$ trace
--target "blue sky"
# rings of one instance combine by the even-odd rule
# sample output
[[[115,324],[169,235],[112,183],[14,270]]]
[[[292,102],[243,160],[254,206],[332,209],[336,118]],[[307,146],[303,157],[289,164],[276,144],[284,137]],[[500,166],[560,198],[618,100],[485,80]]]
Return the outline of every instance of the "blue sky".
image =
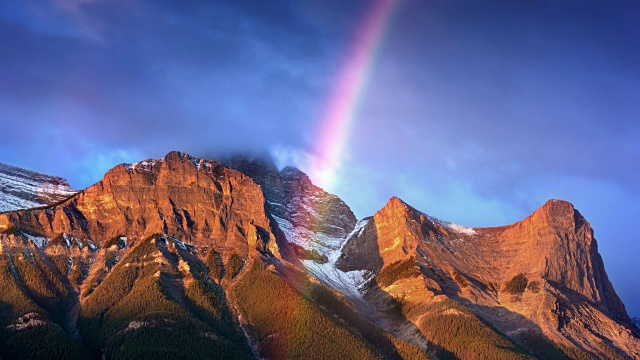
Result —
[[[522,219],[550,198],[569,199],[592,224],[609,275],[632,316],[640,316],[640,240],[637,229],[640,210],[640,5],[635,1],[434,1],[400,0],[376,55],[331,190],[343,198],[360,218],[373,214],[394,194],[426,213],[468,226],[502,225]],[[55,0],[14,2],[0,0],[0,120],[4,134],[0,149],[1,162],[66,177],[74,188],[83,188],[99,180],[103,173],[115,164],[162,156],[172,149],[207,157],[225,151],[270,152],[280,164],[295,164],[304,170],[313,160],[322,111],[370,1],[247,1]]]

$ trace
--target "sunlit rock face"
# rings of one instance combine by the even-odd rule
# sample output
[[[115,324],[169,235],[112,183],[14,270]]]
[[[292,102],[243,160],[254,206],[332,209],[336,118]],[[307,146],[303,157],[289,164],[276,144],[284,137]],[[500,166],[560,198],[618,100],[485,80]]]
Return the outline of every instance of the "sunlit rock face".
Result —
[[[631,326],[631,320],[609,281],[590,225],[570,203],[552,199],[524,220],[507,226],[471,229],[434,218],[413,208],[397,198],[393,198],[373,216],[366,226],[346,242],[336,266],[345,271],[362,269],[385,274],[404,262],[411,262],[420,272],[400,272],[392,283],[372,282],[365,298],[381,310],[388,310],[389,297],[404,304],[404,313],[412,323],[421,324],[421,319],[428,315],[422,310],[443,295],[467,307],[479,317],[486,320],[517,343],[527,346],[527,337],[537,334],[569,347],[577,344],[580,349],[593,354],[606,355],[602,344],[606,343],[631,356],[639,356],[640,343]],[[522,280],[520,289],[513,291],[514,278]],[[428,324],[424,324],[423,331],[428,332]]]
[[[237,171],[226,168],[215,161],[200,159],[178,152],[171,152],[162,159],[148,160],[133,164],[121,164],[108,171],[102,180],[66,201],[50,208],[7,213],[0,216],[0,227],[13,226],[29,234],[51,238],[63,233],[83,239],[90,239],[99,245],[118,235],[125,235],[132,239],[141,239],[156,233],[163,233],[193,244],[229,249],[245,254],[252,248],[267,250],[270,245],[275,246],[275,242],[269,230],[269,224],[264,207],[264,198],[261,188],[247,176]]]
[[[16,167],[0,163],[0,212],[10,211],[45,206],[64,200],[77,192],[71,189],[68,183],[64,178],[46,175],[30,171]]]

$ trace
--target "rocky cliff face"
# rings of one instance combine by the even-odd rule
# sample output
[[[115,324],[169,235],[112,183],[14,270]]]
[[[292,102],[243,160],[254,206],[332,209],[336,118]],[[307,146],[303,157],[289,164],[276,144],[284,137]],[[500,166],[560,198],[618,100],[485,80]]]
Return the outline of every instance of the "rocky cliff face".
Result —
[[[354,229],[356,222],[355,216],[349,207],[338,197],[325,191],[314,185],[306,174],[293,167],[286,167],[280,172],[269,158],[256,158],[252,159],[244,156],[235,156],[222,161],[225,165],[246,174],[262,187],[266,200],[266,208],[278,227],[273,231],[286,239],[286,243],[291,244],[298,258],[311,259],[320,262],[327,262],[330,254],[339,250],[349,233]]]
[[[640,356],[640,344],[623,305],[608,279],[590,225],[569,202],[551,200],[524,220],[504,227],[470,229],[434,218],[420,212],[395,197],[368,222],[360,233],[348,240],[336,265],[344,271],[364,269],[384,275],[404,262],[410,262],[420,271],[400,273],[390,282],[377,281],[364,296],[378,309],[385,310],[390,297],[404,303],[409,320],[419,324],[425,313],[410,310],[427,306],[443,295],[467,307],[477,316],[491,323],[501,332],[520,345],[527,346],[527,337],[542,335],[563,346],[575,346],[589,353],[610,357],[609,347],[628,356]]]
[[[133,240],[145,238],[153,234],[163,233],[193,244],[231,250],[246,255],[252,247],[267,252],[269,245],[275,250],[275,242],[269,230],[269,221],[265,212],[263,194],[259,186],[244,174],[224,167],[215,161],[199,159],[179,152],[170,152],[164,159],[148,160],[133,164],[121,164],[108,171],[100,182],[80,192],[68,200],[53,207],[42,209],[18,211],[0,215],[0,229],[14,227],[27,234],[49,239],[65,234],[81,239],[88,239],[100,246],[110,239],[123,234]]]
[[[594,233],[588,221],[567,201],[551,200],[524,220],[506,227],[498,236],[501,252],[507,268],[503,271],[502,281],[505,281],[520,273],[528,274],[562,290],[566,290],[595,304],[603,311],[611,315],[616,319],[626,323],[631,322],[622,303],[616,294],[606,274],[601,256],[599,255]],[[483,230],[490,233],[492,229]]]
[[[16,167],[0,163],[0,212],[10,211],[44,206],[52,204],[68,198],[77,192],[70,188],[68,182],[63,178],[41,174]]]

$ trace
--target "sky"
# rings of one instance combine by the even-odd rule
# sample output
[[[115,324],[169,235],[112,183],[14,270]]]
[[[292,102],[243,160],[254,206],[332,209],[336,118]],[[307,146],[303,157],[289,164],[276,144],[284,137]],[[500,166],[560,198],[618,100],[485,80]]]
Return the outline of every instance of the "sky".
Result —
[[[100,180],[105,171],[119,163],[161,157],[173,149],[204,157],[227,152],[269,153],[279,166],[294,165],[309,173],[312,180],[344,199],[359,218],[374,214],[394,194],[425,213],[467,226],[503,225],[523,219],[550,198],[569,200],[591,223],[610,278],[631,316],[640,316],[640,169],[640,5],[637,1],[403,0],[194,1],[126,0],[0,0],[0,86],[1,162],[69,179],[71,186],[80,190]]]

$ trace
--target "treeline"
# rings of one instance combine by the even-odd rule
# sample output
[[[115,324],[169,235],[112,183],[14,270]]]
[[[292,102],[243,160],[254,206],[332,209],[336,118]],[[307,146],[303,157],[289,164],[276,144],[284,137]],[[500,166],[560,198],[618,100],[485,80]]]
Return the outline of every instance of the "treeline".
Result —
[[[299,294],[284,280],[266,270],[265,264],[260,261],[253,261],[237,288],[236,293],[242,311],[249,321],[259,340],[259,347],[264,357],[282,359],[302,358],[307,359],[382,359],[382,355],[334,319],[321,312],[316,306]]]
[[[209,278],[197,279],[191,278],[185,290],[181,273],[168,265],[161,265],[153,260],[160,256],[170,257],[168,263],[175,263],[179,258],[178,254],[161,252],[156,246],[156,237],[151,237],[134,246],[85,301],[78,323],[84,340],[89,346],[95,356],[103,356],[108,359],[131,358],[167,358],[200,359],[204,358],[237,359],[251,358],[251,352],[227,305],[223,290]]]
[[[416,277],[421,275],[419,267],[416,263],[414,257],[410,257],[409,259],[396,261],[383,268],[376,276],[376,280],[380,287],[387,287],[391,285],[395,282],[401,279]]]
[[[540,359],[576,360],[623,360],[626,358],[619,354],[609,346],[601,342],[595,345],[605,354],[596,358],[580,349],[553,342],[542,335],[538,334],[530,334],[523,339],[527,348],[530,349],[533,355]]]
[[[0,328],[3,329],[13,321],[26,313],[33,312],[44,313],[43,309],[37,305],[30,299],[26,296],[20,286],[16,281],[14,273],[15,268],[12,269],[10,258],[8,253],[0,253],[0,284],[2,284],[2,291],[0,291]]]
[[[24,295],[50,314],[55,322],[61,322],[65,319],[68,306],[68,300],[69,294],[67,289],[62,281],[46,263],[41,259],[39,255],[32,253],[30,249],[24,249],[10,248],[5,256],[10,256],[13,264],[13,274],[17,279],[13,278],[17,286]]]
[[[53,293],[48,291],[46,282],[41,281],[43,277],[35,259],[33,264],[30,257],[26,256],[20,251],[13,249],[0,254],[0,283],[2,287],[0,294],[0,359],[83,359],[88,358],[90,354],[83,345],[75,341],[63,330],[51,324],[35,326],[20,330],[13,330],[6,327],[18,318],[29,313],[38,313],[43,320],[50,321],[49,312],[34,302],[29,296],[36,294],[41,301],[43,296],[49,296]],[[54,299],[44,304],[56,311],[61,306]],[[29,283],[29,288],[24,284]],[[26,290],[30,295],[25,294]]]
[[[422,320],[419,326],[423,331],[428,340],[436,346],[436,357],[442,360],[453,359],[534,359],[525,351],[481,321],[467,309],[451,299],[446,298],[441,301],[430,304],[426,310],[427,314]]]
[[[348,327],[355,330],[360,336],[384,355],[385,359],[404,359],[409,360],[430,359],[426,352],[417,347],[397,338],[374,325],[366,319],[352,307],[353,306],[329,289],[324,286],[310,283],[310,298],[317,304],[345,323]]]
[[[13,359],[91,359],[91,354],[81,343],[77,342],[68,334],[61,329],[51,325],[43,325],[28,328],[23,330],[15,331],[6,330],[2,331],[0,338],[0,358]]]

